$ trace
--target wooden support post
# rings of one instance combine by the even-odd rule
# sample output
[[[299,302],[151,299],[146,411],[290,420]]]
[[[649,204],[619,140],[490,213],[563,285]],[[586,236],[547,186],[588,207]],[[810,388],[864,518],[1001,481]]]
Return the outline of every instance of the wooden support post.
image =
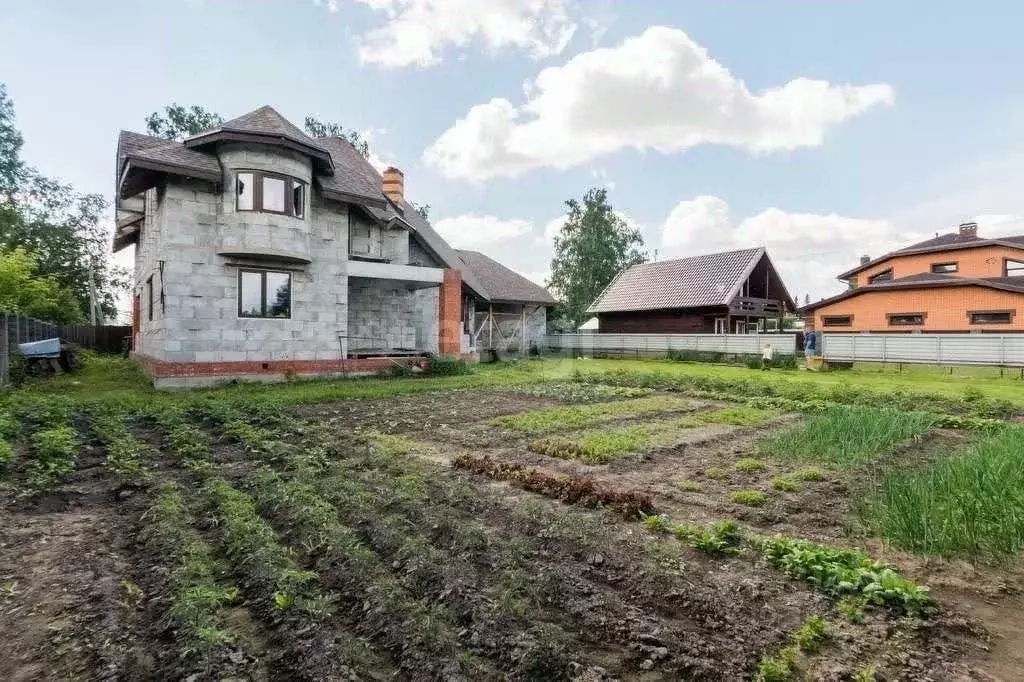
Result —
[[[494,348],[493,334],[494,330],[493,309],[493,305],[489,303],[489,311],[488,315],[489,325],[489,348],[492,349]]]

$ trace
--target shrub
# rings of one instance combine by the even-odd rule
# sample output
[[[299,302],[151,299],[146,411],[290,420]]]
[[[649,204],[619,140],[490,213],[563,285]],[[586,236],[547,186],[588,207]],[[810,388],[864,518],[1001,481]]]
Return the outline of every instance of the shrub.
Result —
[[[772,487],[778,490],[788,492],[794,492],[799,491],[802,487],[800,480],[790,476],[779,476],[772,479],[771,483]]]
[[[430,358],[427,366],[426,373],[433,376],[450,376],[470,374],[472,370],[466,361],[456,356],[443,355]]]
[[[762,358],[758,356],[753,355],[749,355],[744,357],[744,363],[748,369],[762,369]]]
[[[758,472],[762,471],[766,468],[766,464],[762,461],[754,458],[743,458],[735,463],[734,468],[738,471],[748,473]]]
[[[767,494],[761,491],[755,490],[734,491],[729,498],[734,502],[748,506],[755,507],[763,506],[768,500]]]

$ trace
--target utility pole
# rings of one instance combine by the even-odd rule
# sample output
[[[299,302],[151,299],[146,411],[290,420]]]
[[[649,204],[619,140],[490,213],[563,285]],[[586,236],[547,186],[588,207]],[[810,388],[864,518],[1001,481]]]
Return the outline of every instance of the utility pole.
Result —
[[[90,324],[94,326],[98,324],[97,322],[99,306],[97,298],[94,275],[93,274],[93,261],[90,257],[88,264],[90,316]]]

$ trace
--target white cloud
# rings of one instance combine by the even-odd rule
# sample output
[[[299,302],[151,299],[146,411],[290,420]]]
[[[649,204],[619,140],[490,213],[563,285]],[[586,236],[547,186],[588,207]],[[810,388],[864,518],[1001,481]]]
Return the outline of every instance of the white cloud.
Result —
[[[353,0],[385,15],[385,23],[363,35],[359,41],[359,55],[362,62],[392,68],[412,66],[425,67],[441,63],[445,49],[452,47],[463,47],[473,42],[479,42],[489,49],[520,48],[538,59],[563,52],[577,26],[570,18],[565,0]]]
[[[856,218],[830,214],[792,213],[773,207],[737,222],[732,219],[727,202],[715,196],[700,196],[694,199],[680,202],[671,212],[663,225],[659,259],[688,256],[717,251],[765,246],[793,296],[802,302],[808,292],[813,300],[842,291],[842,286],[834,277],[857,264],[860,255],[879,255],[912,241],[928,238],[925,234],[901,234],[892,222],[882,219]]]
[[[501,97],[473,107],[424,152],[424,159],[449,177],[479,181],[498,176],[514,177],[538,167],[568,168],[628,148],[640,150],[652,149],[664,153],[679,152],[701,144],[722,144],[760,153],[822,145],[828,129],[873,107],[892,104],[895,92],[888,84],[833,85],[826,81],[798,78],[755,94],[681,30],[656,25],[615,47],[596,49],[578,54],[562,66],[546,68],[525,89],[525,102],[518,106]]]
[[[544,241],[548,243],[553,243],[554,239],[560,232],[568,217],[567,213],[560,216],[549,221],[545,224],[543,236]]]
[[[482,215],[469,213],[439,220],[433,223],[436,230],[455,248],[474,249],[486,247],[520,237],[533,231],[534,226],[530,221],[516,219],[505,220],[489,215]]]
[[[542,271],[519,271],[518,273],[527,279],[542,287],[546,287],[548,281],[550,280],[551,274],[551,270],[546,270]]]

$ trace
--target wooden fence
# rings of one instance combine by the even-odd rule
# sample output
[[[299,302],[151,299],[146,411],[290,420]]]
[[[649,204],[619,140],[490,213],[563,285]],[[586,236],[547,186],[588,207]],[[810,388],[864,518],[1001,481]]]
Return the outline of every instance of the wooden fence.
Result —
[[[85,348],[105,353],[120,353],[123,348],[123,340],[132,334],[130,326],[100,325],[57,325],[24,316],[0,313],[0,385],[7,381],[11,353],[17,349],[18,344],[53,338],[59,338]]]

